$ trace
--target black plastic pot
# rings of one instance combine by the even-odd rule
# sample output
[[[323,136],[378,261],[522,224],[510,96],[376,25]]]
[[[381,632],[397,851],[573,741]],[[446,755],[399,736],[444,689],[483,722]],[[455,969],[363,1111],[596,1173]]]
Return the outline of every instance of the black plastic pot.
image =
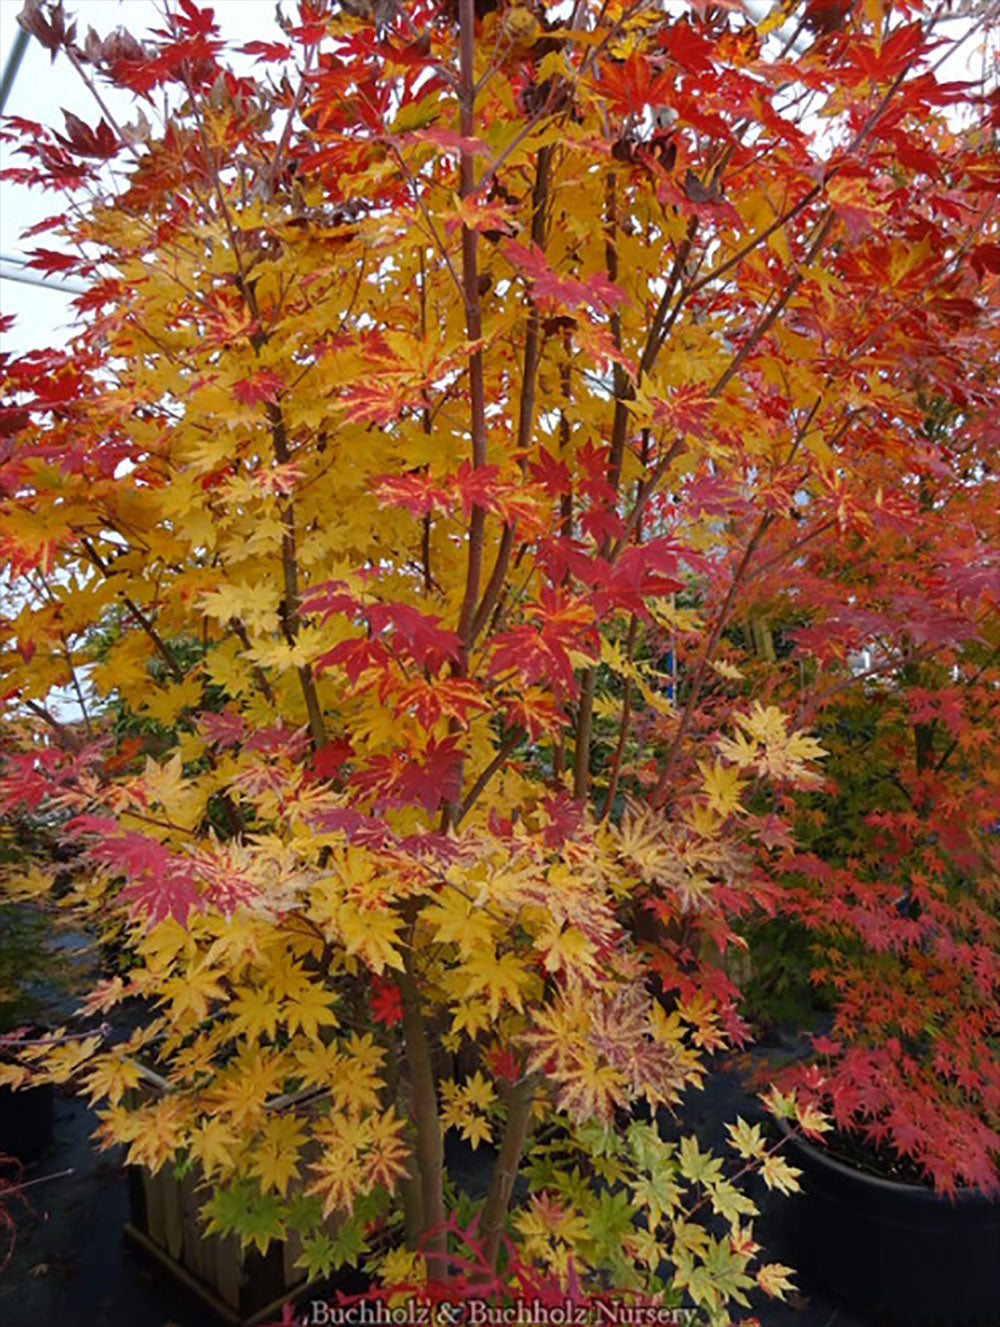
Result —
[[[36,1161],[53,1140],[54,1124],[54,1090],[51,1083],[20,1090],[0,1085],[0,1154],[13,1156],[26,1164]],[[17,1061],[16,1042],[12,1039],[5,1043],[0,1043],[0,1058],[8,1062]],[[18,1030],[18,1037],[37,1038],[46,1035],[46,1028],[36,1025],[28,1025]]]
[[[801,1139],[789,1136],[785,1151],[788,1161],[802,1170],[803,1192],[785,1204],[787,1240],[791,1256],[801,1270],[823,1285],[872,1327],[1000,1327],[1000,1203],[977,1191],[959,1191],[953,1201],[926,1188],[878,1178],[849,1167]]]
[[[0,1086],[0,1153],[16,1157],[26,1164],[37,1160],[53,1139],[54,1099],[52,1084],[48,1084],[19,1091]]]

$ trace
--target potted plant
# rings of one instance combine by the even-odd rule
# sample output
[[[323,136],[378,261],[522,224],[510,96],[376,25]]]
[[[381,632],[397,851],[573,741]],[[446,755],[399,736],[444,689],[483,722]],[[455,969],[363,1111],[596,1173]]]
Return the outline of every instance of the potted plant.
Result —
[[[888,514],[878,516],[885,491],[848,530],[835,531],[809,551],[781,587],[763,587],[778,618],[813,584],[813,615],[790,632],[787,665],[797,684],[801,713],[816,722],[827,750],[824,790],[788,799],[797,845],[785,854],[778,928],[794,926],[802,977],[811,979],[819,1016],[811,1022],[813,1054],[786,1067],[781,1078],[830,1114],[835,1129],[821,1152],[801,1140],[790,1147],[808,1193],[788,1212],[801,1263],[857,1307],[884,1320],[910,1324],[994,1321],[1000,1316],[1000,1290],[992,1270],[1000,1256],[1000,846],[996,830],[1000,799],[995,755],[1000,739],[1000,599],[996,549],[1000,544],[996,482],[985,462],[992,434],[971,426],[956,448],[953,402],[924,413],[924,432],[937,464],[925,453]],[[963,384],[960,395],[988,399],[996,384],[984,378]],[[766,976],[766,934],[757,950]]]
[[[793,80],[822,94],[838,148],[814,144],[767,26],[713,7],[689,21],[652,6],[579,4],[562,28],[528,6],[303,4],[280,42],[249,45],[276,77],[229,69],[211,12],[184,0],[149,46],[121,32],[79,42],[61,6],[30,2],[22,22],[89,82],[166,95],[164,120],[12,126],[31,181],[80,191],[54,229],[79,247],[87,289],[73,346],[6,362],[5,538],[27,598],[2,638],[18,729],[4,759],[4,794],[57,809],[82,868],[64,904],[93,928],[125,931],[129,968],[94,987],[81,1010],[93,1018],[140,1000],[151,1015],[117,1045],[38,1055],[38,1074],[76,1072],[102,1108],[100,1134],[153,1176],[178,1163],[201,1167],[213,1226],[251,1243],[299,1235],[307,1272],[360,1263],[387,1289],[420,1283],[439,1295],[626,1295],[697,1308],[725,1323],[755,1288],[780,1294],[787,1269],[757,1262],[749,1199],[695,1140],[664,1138],[655,1119],[701,1077],[705,1054],[744,1035],[721,952],[740,943],[738,920],[774,893],[774,856],[785,840],[751,798],[816,783],[821,747],[765,694],[748,696],[722,645],[756,571],[791,563],[848,500],[830,475],[862,464],[870,442],[842,407],[914,353],[907,323],[839,355],[843,306],[861,320],[875,282],[888,311],[905,311],[913,280],[946,303],[955,291],[950,258],[994,222],[970,184],[958,207],[925,213],[918,179],[934,88],[928,30],[917,22],[882,50],[881,21],[859,11],[845,39],[866,52],[865,77],[824,38],[807,48]],[[485,1197],[465,1200],[445,1176],[443,1134],[496,1148]],[[924,359],[940,372],[974,361],[987,343],[941,317]],[[787,1189],[795,1179],[758,1133],[734,1124],[736,1163]],[[69,748],[44,696],[74,685],[88,740]],[[156,727],[158,752],[129,746],[107,717],[127,712]],[[915,444],[904,400],[893,400],[899,422],[885,449],[902,463]],[[321,1093],[322,1112],[268,1110],[276,1094]],[[975,180],[991,158],[970,133],[953,147]],[[167,1085],[155,1098],[132,1098],[141,1058]],[[32,261],[68,271],[77,260],[43,246]],[[907,258],[917,221],[930,247],[916,268]],[[904,191],[888,202],[887,141]]]

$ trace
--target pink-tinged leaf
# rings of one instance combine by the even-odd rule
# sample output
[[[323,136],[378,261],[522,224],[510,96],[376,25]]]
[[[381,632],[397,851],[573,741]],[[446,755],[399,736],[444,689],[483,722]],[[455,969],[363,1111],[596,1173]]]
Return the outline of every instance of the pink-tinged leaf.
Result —
[[[679,434],[690,434],[699,438],[703,436],[713,408],[713,402],[704,389],[693,384],[671,389],[666,399],[655,401],[653,412],[653,424],[662,425]]]
[[[330,650],[318,658],[313,665],[315,674],[318,676],[331,667],[338,666],[343,668],[351,685],[356,686],[359,680],[367,671],[374,670],[383,674],[386,670],[390,656],[386,648],[381,642],[362,638],[341,641]]]
[[[220,712],[203,711],[197,715],[197,728],[207,742],[221,749],[238,745],[244,739],[246,729],[243,719],[232,710],[227,709]]]
[[[460,466],[458,471],[451,481],[460,498],[464,515],[467,519],[474,507],[480,507],[486,511],[496,510],[502,485],[498,482],[499,468],[495,465],[486,465],[474,467],[466,460]]]
[[[549,822],[544,831],[545,844],[549,849],[559,850],[566,841],[573,838],[579,831],[583,823],[583,805],[563,791],[548,798],[543,804],[542,808]]]
[[[383,819],[365,814],[353,807],[327,808],[315,815],[311,822],[321,833],[343,833],[347,842],[371,847],[379,851],[385,850],[396,842]]]
[[[420,805],[428,814],[434,813],[443,801],[456,801],[461,795],[462,752],[453,736],[438,742],[432,739],[421,761],[403,749],[372,757],[351,776],[350,790],[364,798],[373,797],[373,809],[381,811],[388,807]]]
[[[89,858],[110,868],[114,873],[124,876],[127,882],[119,895],[132,914],[143,917],[150,927],[170,917],[185,927],[190,910],[201,908],[202,903],[191,860],[172,853],[161,843],[135,831],[122,830],[114,820],[96,816],[80,816],[71,823],[71,828],[78,833],[96,833],[101,837],[86,850]]]
[[[280,393],[284,390],[285,384],[280,375],[268,370],[261,370],[250,378],[241,379],[233,383],[231,391],[234,398],[244,404],[251,405],[276,402]]]
[[[226,851],[214,852],[202,852],[192,860],[191,869],[200,886],[200,902],[209,904],[228,916],[241,907],[245,907],[258,903],[261,898],[261,888],[233,863]]]
[[[444,225],[446,235],[450,235],[461,226],[479,232],[487,232],[492,239],[501,234],[508,235],[515,233],[515,226],[507,206],[498,202],[483,201],[476,194],[456,201],[456,214],[446,217]]]
[[[389,378],[354,385],[344,391],[341,398],[344,423],[372,423],[381,427],[393,422],[407,405],[419,405],[422,399],[422,389],[418,386],[405,387],[395,379]]]
[[[273,464],[257,470],[252,477],[254,488],[263,496],[272,496],[287,497],[295,491],[296,486],[304,477],[304,472],[292,462],[281,464]]]
[[[373,604],[364,610],[373,631],[379,633],[390,630],[394,639],[399,638],[405,645],[410,655],[417,664],[435,673],[446,660],[456,660],[460,657],[461,641],[455,632],[439,626],[440,617],[424,614],[412,606],[399,603],[387,604]]]
[[[357,611],[359,606],[357,600],[343,581],[332,581],[318,584],[309,588],[302,596],[300,611],[304,614],[319,614],[321,621],[326,621],[330,616],[341,613],[352,617]]]
[[[426,474],[407,474],[398,476],[380,476],[373,482],[373,491],[383,505],[400,507],[411,512],[413,516],[424,517],[436,511],[449,511],[449,500],[446,491]]]
[[[491,150],[488,144],[476,138],[464,137],[455,131],[441,128],[430,128],[413,131],[409,134],[404,135],[404,139],[410,139],[420,142],[426,142],[450,152],[484,156],[491,156]]]
[[[242,748],[248,752],[259,752],[265,755],[271,760],[282,758],[296,763],[305,756],[309,745],[306,729],[293,728],[281,722],[252,731],[245,740]]]
[[[503,245],[503,255],[515,269],[531,283],[533,298],[542,306],[555,306],[573,310],[586,305],[602,311],[611,309],[627,300],[625,292],[601,273],[594,273],[585,282],[555,272],[550,266],[544,253],[538,245],[533,243],[530,248],[512,241]]]

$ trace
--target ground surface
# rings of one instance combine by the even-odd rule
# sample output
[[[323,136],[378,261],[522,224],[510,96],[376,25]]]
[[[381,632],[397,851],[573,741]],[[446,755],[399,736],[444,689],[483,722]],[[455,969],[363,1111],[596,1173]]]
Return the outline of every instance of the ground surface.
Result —
[[[217,1327],[218,1321],[196,1298],[124,1241],[121,1232],[129,1213],[126,1182],[120,1154],[95,1155],[88,1140],[95,1118],[81,1102],[62,1096],[56,1102],[55,1144],[30,1170],[30,1179],[72,1168],[72,1174],[30,1188],[33,1209],[14,1208],[18,1240],[10,1265],[0,1277],[0,1323],[5,1327]],[[684,1127],[698,1131],[706,1145],[718,1140],[723,1122],[740,1114],[752,1120],[756,1107],[733,1072],[714,1074],[704,1091],[692,1098]],[[864,1327],[800,1277],[801,1292],[786,1306],[755,1305],[762,1327]],[[780,1204],[769,1201],[756,1230],[771,1259],[784,1261]]]

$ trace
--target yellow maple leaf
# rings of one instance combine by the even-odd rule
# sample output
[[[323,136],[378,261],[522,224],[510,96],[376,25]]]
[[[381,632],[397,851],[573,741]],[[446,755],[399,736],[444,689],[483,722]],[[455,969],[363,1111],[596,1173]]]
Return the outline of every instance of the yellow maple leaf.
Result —
[[[801,1187],[798,1182],[801,1171],[791,1166],[779,1155],[772,1153],[765,1158],[761,1166],[761,1175],[769,1189],[777,1189],[781,1192],[789,1195],[798,1192]]]
[[[206,1177],[210,1178],[218,1172],[225,1174],[232,1170],[237,1149],[242,1145],[242,1141],[221,1115],[216,1115],[203,1118],[198,1128],[191,1132],[188,1139],[188,1146],[192,1155],[199,1163]]]
[[[378,976],[387,968],[403,969],[403,961],[399,944],[399,933],[403,926],[403,919],[397,914],[378,907],[360,907],[346,900],[337,907],[335,916],[341,939],[348,955],[358,954]]]
[[[740,802],[741,790],[747,785],[738,776],[738,769],[725,766],[717,759],[711,767],[705,762],[699,761],[698,766],[702,776],[702,788],[708,799],[709,806],[722,817],[732,814],[742,814],[744,810]]]
[[[229,1007],[233,1015],[232,1026],[233,1032],[244,1035],[251,1040],[256,1040],[262,1033],[270,1039],[274,1038],[279,1019],[278,1006],[268,987],[249,987],[242,989],[240,993],[231,1003]]]
[[[126,1158],[127,1164],[146,1166],[154,1173],[176,1154],[181,1146],[187,1129],[188,1107],[179,1098],[167,1095],[133,1114],[135,1131]]]
[[[117,1052],[113,1052],[99,1057],[84,1079],[90,1103],[93,1104],[105,1096],[112,1105],[117,1104],[128,1090],[136,1087],[142,1079],[142,1072],[137,1062]]]
[[[766,1294],[775,1298],[783,1299],[788,1291],[794,1290],[794,1284],[791,1279],[794,1274],[792,1269],[779,1264],[766,1264],[757,1269],[757,1283]]]
[[[503,1004],[510,1004],[519,1012],[523,1010],[523,993],[531,981],[531,975],[517,956],[511,953],[498,954],[491,948],[483,946],[476,949],[462,965],[461,972],[465,979],[466,990],[472,995],[484,994],[491,1019],[496,1020]]]
[[[330,1007],[335,998],[333,992],[317,984],[310,983],[297,992],[293,998],[284,1006],[283,1015],[286,1026],[290,1033],[299,1029],[312,1040],[317,1040],[320,1026],[337,1026],[338,1022],[337,1016]]]
[[[263,1190],[274,1189],[283,1196],[287,1191],[289,1182],[297,1177],[300,1147],[307,1137],[302,1121],[289,1111],[271,1114],[252,1147],[250,1154],[250,1173],[258,1177]]]

